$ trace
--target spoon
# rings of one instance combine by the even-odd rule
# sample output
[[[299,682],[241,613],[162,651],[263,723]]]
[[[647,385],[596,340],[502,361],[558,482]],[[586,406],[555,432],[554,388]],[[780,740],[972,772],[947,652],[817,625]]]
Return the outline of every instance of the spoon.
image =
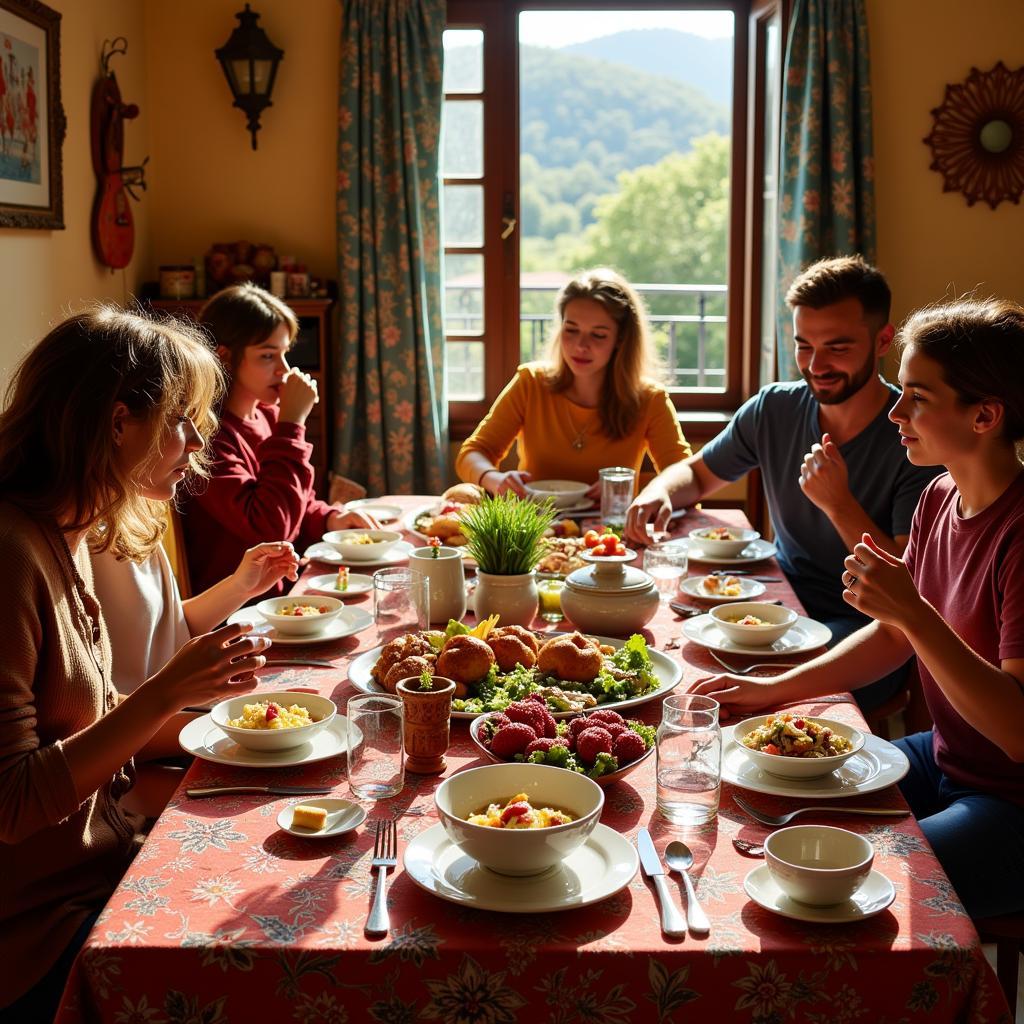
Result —
[[[751,857],[760,857],[764,856],[764,845],[760,842],[753,842],[737,838],[733,838],[732,843],[736,850],[742,854]]]
[[[694,888],[686,870],[693,865],[693,854],[687,846],[680,841],[676,840],[668,844],[665,851],[665,859],[671,869],[677,871],[681,874],[685,886],[687,897],[687,924],[690,932],[702,932],[706,933],[710,931],[710,924],[706,915],[698,903]]]

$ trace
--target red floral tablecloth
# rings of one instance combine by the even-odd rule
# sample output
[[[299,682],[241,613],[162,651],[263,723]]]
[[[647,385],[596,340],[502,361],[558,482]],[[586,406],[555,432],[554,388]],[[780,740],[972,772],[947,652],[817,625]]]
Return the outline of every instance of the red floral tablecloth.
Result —
[[[979,948],[977,934],[913,819],[816,818],[864,833],[876,847],[875,865],[896,887],[896,900],[886,911],[861,923],[838,925],[808,924],[776,916],[747,899],[742,880],[759,863],[735,852],[732,837],[761,838],[768,832],[738,809],[726,783],[716,824],[685,836],[696,856],[697,893],[711,920],[710,936],[670,940],[661,935],[653,888],[640,873],[618,894],[587,908],[533,915],[491,913],[446,903],[417,888],[401,867],[401,852],[418,833],[436,823],[431,795],[439,778],[409,775],[401,796],[372,807],[370,817],[399,816],[400,864],[389,878],[390,935],[373,939],[363,933],[374,885],[370,870],[373,836],[368,826],[330,840],[305,840],[279,830],[275,816],[294,797],[230,796],[191,800],[180,790],[160,819],[97,923],[73,969],[57,1021],[102,1021],[117,1024],[222,1024],[258,1021],[339,1024],[369,1021],[399,1024],[421,1020],[474,1024],[721,1020],[766,1024],[791,1020],[823,1022],[1011,1021],[1005,999]],[[608,790],[602,822],[633,841],[638,827],[648,826],[660,853],[677,831],[656,813],[653,758]],[[338,670],[267,667],[267,686],[313,686],[343,705],[354,691],[345,670],[352,657],[377,643],[373,628],[354,638],[286,652],[333,660]],[[256,771],[196,761],[185,785],[240,783],[331,784],[337,796],[349,796],[343,757],[297,768]],[[685,685],[715,669],[705,649],[682,640],[679,620],[664,607],[648,629],[656,646],[682,659]],[[448,773],[479,763],[463,722],[453,722]],[[709,523],[744,524],[738,511],[688,514],[685,529]],[[804,709],[863,725],[855,704],[811,705]],[[894,787],[858,800],[862,804],[899,807],[902,797]],[[798,801],[756,794],[756,803],[768,811],[797,806]],[[796,601],[785,581],[769,585],[768,597]],[[661,718],[657,700],[634,711],[650,723]],[[672,876],[673,895],[685,905],[678,876]]]

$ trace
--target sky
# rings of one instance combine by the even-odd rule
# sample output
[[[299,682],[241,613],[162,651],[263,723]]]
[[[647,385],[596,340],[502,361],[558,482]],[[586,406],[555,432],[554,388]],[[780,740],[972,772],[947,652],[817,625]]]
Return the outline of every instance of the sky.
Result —
[[[731,38],[733,34],[733,16],[731,12],[716,11],[694,12],[640,11],[617,12],[611,11],[527,11],[520,15],[520,42],[530,45],[559,47],[585,41],[628,29],[669,28],[708,38]]]

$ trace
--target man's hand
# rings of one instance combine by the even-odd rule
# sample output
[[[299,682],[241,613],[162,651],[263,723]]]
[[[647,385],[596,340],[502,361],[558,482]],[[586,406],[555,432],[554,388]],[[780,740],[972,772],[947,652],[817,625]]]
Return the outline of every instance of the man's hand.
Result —
[[[720,718],[728,718],[731,714],[744,717],[757,710],[769,707],[778,701],[777,695],[773,690],[774,679],[757,678],[724,674],[719,674],[696,681],[687,692],[708,696],[718,701],[721,705]]]
[[[814,444],[803,460],[800,470],[800,486],[806,497],[826,514],[832,514],[852,499],[849,483],[847,466],[837,446],[831,439],[829,434],[825,433],[820,444]]]
[[[672,511],[672,501],[665,486],[659,483],[656,477],[634,499],[627,512],[625,531],[628,538],[636,543],[645,545],[651,542],[652,538],[649,525],[655,535],[667,530]]]

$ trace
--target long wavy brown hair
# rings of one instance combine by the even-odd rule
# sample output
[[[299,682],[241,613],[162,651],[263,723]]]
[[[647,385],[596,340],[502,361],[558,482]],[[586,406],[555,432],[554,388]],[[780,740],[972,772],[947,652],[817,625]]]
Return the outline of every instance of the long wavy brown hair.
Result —
[[[23,358],[8,386],[0,419],[0,498],[11,500],[35,516],[56,519],[66,532],[88,530],[88,542],[94,551],[112,550],[117,556],[139,561],[151,554],[166,527],[166,504],[143,497],[138,482],[157,459],[175,418],[189,415],[206,441],[218,426],[213,411],[223,389],[223,371],[201,332],[172,318],[160,321],[105,305],[72,316],[57,326]],[[113,425],[114,407],[119,401],[153,428],[147,458],[126,477],[116,460]],[[191,455],[191,473],[205,476],[204,450]]]
[[[637,424],[645,394],[645,384],[653,384],[659,373],[647,323],[647,311],[641,297],[625,278],[613,269],[601,267],[581,272],[563,287],[556,300],[556,327],[548,347],[549,373],[547,384],[553,392],[560,393],[570,389],[574,379],[572,371],[562,356],[560,340],[567,304],[575,299],[590,299],[600,304],[619,328],[617,341],[605,373],[598,410],[603,432],[610,438],[619,439],[629,435]]]

